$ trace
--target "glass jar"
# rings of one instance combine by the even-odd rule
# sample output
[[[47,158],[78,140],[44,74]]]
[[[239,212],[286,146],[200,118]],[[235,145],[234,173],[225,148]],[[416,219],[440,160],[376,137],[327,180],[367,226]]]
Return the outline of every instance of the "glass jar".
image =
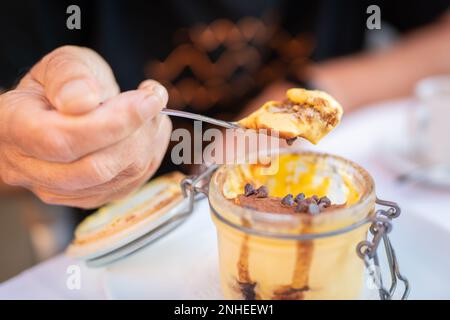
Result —
[[[119,246],[84,259],[89,267],[104,266],[130,255],[169,233],[188,219],[193,212],[197,200],[208,197],[213,220],[217,227],[221,281],[225,298],[232,299],[354,299],[362,297],[364,267],[368,272],[371,289],[378,289],[380,299],[392,299],[399,281],[403,282],[404,290],[401,298],[406,299],[409,292],[409,282],[400,272],[395,252],[388,236],[391,229],[391,220],[400,214],[400,209],[395,203],[378,199],[375,194],[374,181],[364,169],[352,162],[333,155],[285,150],[271,159],[271,165],[212,165],[197,176],[185,177],[181,182],[182,198],[176,203],[170,203],[170,209],[153,221],[151,225],[145,224],[146,231],[122,241]],[[327,195],[334,204],[343,204],[316,215],[295,213],[289,214],[262,212],[235,204],[234,197],[243,193],[244,186],[247,182],[268,187],[271,196],[282,197],[288,193],[295,194],[303,191],[307,197],[314,195],[321,197]],[[377,249],[380,243],[384,244],[390,275],[390,287],[384,287],[380,271]],[[119,210],[124,202],[112,206],[112,210]],[[376,204],[389,209],[375,209]],[[160,182],[155,182],[161,188]]]
[[[219,167],[210,180],[208,194],[213,220],[217,228],[221,282],[225,298],[230,299],[357,299],[361,297],[364,280],[364,260],[359,257],[356,250],[358,244],[366,240],[370,221],[375,215],[375,205],[376,199],[374,183],[370,175],[357,164],[337,156],[305,152],[285,152],[279,156],[278,169],[271,173],[261,173],[264,168],[248,165],[226,165]],[[346,203],[345,207],[339,208],[313,216],[306,214],[287,214],[260,212],[250,208],[241,207],[223,195],[229,192],[231,179],[237,192],[241,194],[244,182],[267,185],[271,195],[281,196],[290,193],[304,192],[307,197],[313,194],[320,196],[326,195],[335,203]]]

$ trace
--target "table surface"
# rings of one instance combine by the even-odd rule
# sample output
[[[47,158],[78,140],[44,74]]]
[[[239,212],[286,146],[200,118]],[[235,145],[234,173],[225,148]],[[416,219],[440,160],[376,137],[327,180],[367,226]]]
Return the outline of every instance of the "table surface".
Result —
[[[399,100],[365,108],[344,117],[342,124],[317,146],[307,148],[341,155],[358,163],[367,169],[375,179],[378,198],[397,201],[403,209],[402,217],[395,223],[392,240],[397,252],[401,268],[412,283],[411,298],[450,298],[450,281],[448,273],[450,269],[450,256],[445,244],[450,241],[450,191],[414,183],[400,184],[395,179],[400,172],[393,166],[390,151],[402,149],[405,145],[408,115],[415,102],[411,100]],[[55,257],[24,272],[0,285],[0,299],[106,299],[110,298],[187,299],[221,299],[217,265],[217,254],[215,230],[209,215],[206,201],[199,202],[192,217],[172,233],[136,254],[104,269],[88,269],[81,262],[72,260],[62,255]],[[79,267],[81,278],[81,290],[70,290],[67,285],[70,265]]]

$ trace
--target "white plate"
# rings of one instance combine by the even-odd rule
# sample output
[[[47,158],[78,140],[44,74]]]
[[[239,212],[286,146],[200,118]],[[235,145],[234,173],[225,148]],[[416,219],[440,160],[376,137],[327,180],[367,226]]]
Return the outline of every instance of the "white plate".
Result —
[[[104,287],[109,297],[116,299],[222,299],[219,281],[217,247],[215,229],[209,215],[207,200],[200,201],[194,214],[187,222],[174,232],[126,260],[117,263],[108,268],[104,280]],[[440,227],[417,216],[412,212],[404,211],[401,217],[395,221],[391,239],[397,254],[401,271],[409,280],[411,284],[411,290],[410,299],[450,299],[450,257],[448,253],[448,245],[450,241],[450,234]],[[365,293],[364,297],[371,299],[377,299],[377,291],[372,290]],[[382,269],[386,280],[389,273],[383,258]]]
[[[414,156],[409,144],[399,141],[393,140],[380,147],[383,153],[382,161],[391,169],[396,173],[398,177],[406,182],[412,182],[440,188],[450,188],[450,165],[440,164],[431,165],[422,160],[421,160]]]
[[[411,290],[408,299],[450,299],[450,257],[448,254],[448,243],[450,243],[450,234],[442,227],[418,216],[411,212],[403,212],[401,217],[395,220],[393,230],[390,236],[391,241],[397,256],[401,273],[409,280]],[[390,283],[389,272],[385,258],[383,245],[380,245],[381,258],[381,267],[385,286],[388,288]],[[377,291],[367,289],[363,296],[369,299],[378,299]],[[397,291],[394,297],[398,300],[403,290],[403,285],[399,282]]]
[[[217,245],[215,228],[211,220],[207,200],[205,199],[196,203],[192,216],[174,231],[161,239],[131,256],[110,266],[105,270],[104,285],[107,295],[114,299],[221,299],[222,295],[220,290],[217,258]]]

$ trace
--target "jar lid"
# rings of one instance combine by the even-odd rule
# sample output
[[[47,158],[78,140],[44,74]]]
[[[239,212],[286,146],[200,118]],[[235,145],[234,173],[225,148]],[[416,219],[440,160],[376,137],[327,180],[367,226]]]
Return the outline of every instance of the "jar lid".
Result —
[[[133,253],[170,232],[183,222],[190,214],[189,198],[185,198],[180,184],[186,177],[178,172],[173,172],[152,180],[138,191],[124,199],[110,204],[100,209],[82,221],[75,231],[75,238],[66,250],[68,256],[85,261],[88,267],[100,267],[120,259]]]

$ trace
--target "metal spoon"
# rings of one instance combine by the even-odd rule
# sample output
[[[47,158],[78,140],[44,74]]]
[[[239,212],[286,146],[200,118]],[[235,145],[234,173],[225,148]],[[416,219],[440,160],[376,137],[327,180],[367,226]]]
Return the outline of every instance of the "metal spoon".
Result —
[[[247,129],[235,122],[224,121],[201,115],[193,113],[182,111],[165,108],[161,110],[162,115],[163,114],[179,117],[191,119],[209,123],[222,127],[232,129],[240,129],[238,128]],[[294,138],[285,139],[288,146],[291,146],[298,137],[292,137]]]
[[[160,112],[163,114],[196,120],[213,124],[221,127],[235,129],[241,128],[241,126],[235,122],[231,122],[220,120],[205,116],[193,113],[182,111],[165,108]]]

